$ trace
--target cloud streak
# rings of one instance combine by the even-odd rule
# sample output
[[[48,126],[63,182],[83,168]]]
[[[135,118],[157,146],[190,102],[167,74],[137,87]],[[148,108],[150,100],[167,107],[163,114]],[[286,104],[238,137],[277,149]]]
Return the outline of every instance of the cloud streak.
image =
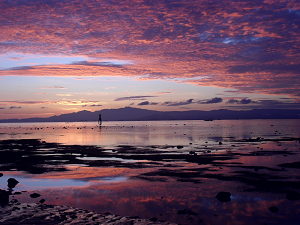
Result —
[[[134,100],[144,100],[147,98],[157,97],[155,96],[130,96],[128,97],[123,97],[115,99],[114,101],[119,101]]]
[[[162,103],[161,105],[170,106],[177,106],[188,105],[194,103],[193,100],[194,99],[189,99],[185,101],[167,101]]]
[[[200,104],[211,104],[220,103],[224,100],[222,98],[216,97],[211,99],[205,100],[201,100],[197,102]]]

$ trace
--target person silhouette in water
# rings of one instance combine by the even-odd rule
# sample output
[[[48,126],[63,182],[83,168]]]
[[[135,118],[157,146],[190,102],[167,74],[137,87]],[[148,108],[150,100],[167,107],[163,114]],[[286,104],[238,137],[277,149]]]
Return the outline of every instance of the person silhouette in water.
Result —
[[[101,126],[102,125],[102,121],[101,114],[99,114],[98,124]]]

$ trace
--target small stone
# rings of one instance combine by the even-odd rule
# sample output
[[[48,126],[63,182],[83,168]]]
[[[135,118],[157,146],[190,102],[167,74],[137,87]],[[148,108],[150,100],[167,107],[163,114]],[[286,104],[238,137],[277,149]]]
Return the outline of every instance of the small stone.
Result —
[[[148,220],[155,222],[158,220],[156,217],[155,217],[153,217]]]
[[[279,211],[280,210],[276,207],[273,206],[269,208],[270,211],[275,213]]]
[[[13,178],[10,178],[6,181],[8,182],[7,186],[10,188],[14,188],[19,182],[17,180]]]
[[[34,194],[30,194],[30,197],[33,198],[37,198],[41,196],[41,195],[37,193],[32,193]]]
[[[230,195],[231,197],[231,193],[227,192],[219,192],[216,196],[217,199],[221,202],[230,202],[231,200]]]
[[[9,201],[9,192],[4,190],[0,189],[0,205],[6,205]]]
[[[195,212],[191,211],[193,210],[188,210],[187,209],[183,210],[180,210],[176,213],[179,214],[187,214],[189,216],[194,215],[192,216],[196,216],[199,214]]]

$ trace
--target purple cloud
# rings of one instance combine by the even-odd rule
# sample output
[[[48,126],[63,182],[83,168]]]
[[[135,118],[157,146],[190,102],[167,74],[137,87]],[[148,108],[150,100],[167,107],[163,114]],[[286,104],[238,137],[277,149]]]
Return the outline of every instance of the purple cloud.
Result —
[[[245,104],[256,103],[254,102],[250,99],[245,98],[240,100],[233,99],[229,99],[226,103],[229,104]]]
[[[172,106],[177,106],[186,105],[194,103],[193,100],[194,99],[189,99],[185,101],[174,101],[176,102],[171,101],[167,101],[162,103],[161,105]]]
[[[118,101],[133,100],[146,100],[146,98],[157,97],[155,96],[132,96],[128,97],[123,97],[115,99],[114,101]]]
[[[217,97],[213,98],[209,100],[201,100],[197,103],[202,104],[211,104],[220,103],[224,100],[221,98],[220,98]]]

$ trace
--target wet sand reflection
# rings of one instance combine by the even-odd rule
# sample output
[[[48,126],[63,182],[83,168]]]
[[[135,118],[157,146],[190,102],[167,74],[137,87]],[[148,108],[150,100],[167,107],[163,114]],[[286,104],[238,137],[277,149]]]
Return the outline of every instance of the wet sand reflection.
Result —
[[[45,203],[52,204],[73,206],[102,213],[107,212],[127,216],[137,216],[148,219],[154,217],[158,219],[185,224],[295,224],[298,220],[300,201],[297,196],[300,192],[299,171],[300,167],[299,144],[299,137],[270,136],[262,138],[257,137],[212,139],[206,138],[205,142],[180,145],[176,144],[130,145],[72,145],[46,141],[39,139],[9,139],[0,141],[0,169],[4,175],[0,179],[0,189],[6,189],[6,180],[12,176],[20,182],[11,192],[9,199],[16,199],[21,202],[38,202],[45,198]],[[230,193],[230,197],[219,198],[218,193]],[[34,199],[29,196],[34,193],[42,195]]]

